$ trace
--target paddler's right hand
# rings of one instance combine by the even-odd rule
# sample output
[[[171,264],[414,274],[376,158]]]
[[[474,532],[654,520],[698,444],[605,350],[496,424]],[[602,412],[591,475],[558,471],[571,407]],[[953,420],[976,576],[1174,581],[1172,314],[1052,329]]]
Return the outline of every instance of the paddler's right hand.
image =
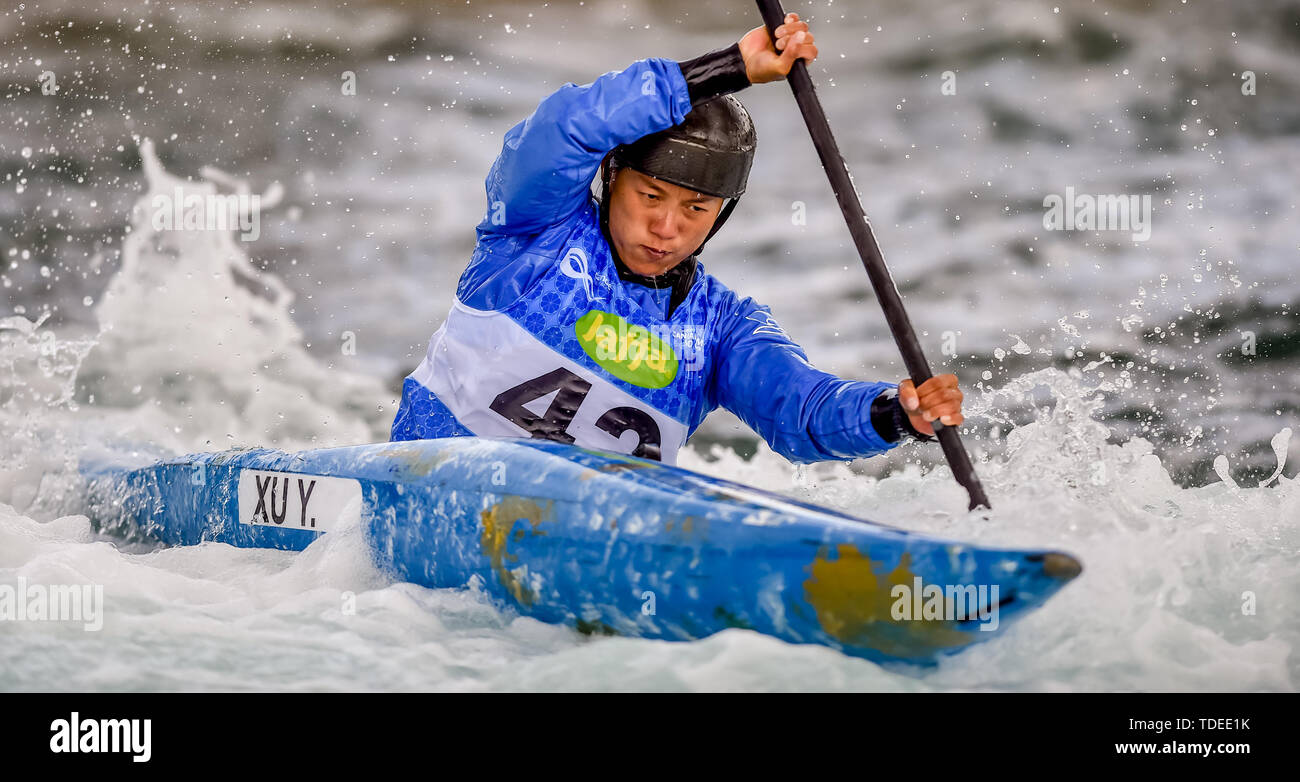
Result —
[[[789,13],[781,26],[775,28],[776,42],[775,48],[765,26],[757,27],[747,33],[738,43],[750,83],[757,84],[780,80],[787,76],[796,59],[803,59],[810,64],[817,57],[818,51],[807,23],[799,20],[798,14]]]

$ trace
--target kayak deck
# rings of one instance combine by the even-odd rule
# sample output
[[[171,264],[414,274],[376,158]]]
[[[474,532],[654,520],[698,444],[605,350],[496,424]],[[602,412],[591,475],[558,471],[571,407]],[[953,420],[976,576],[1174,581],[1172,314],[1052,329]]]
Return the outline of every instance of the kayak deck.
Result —
[[[85,462],[91,518],[108,530],[185,546],[211,540],[237,546],[300,550],[329,530],[360,524],[377,565],[398,579],[433,588],[458,588],[473,584],[523,614],[588,632],[691,641],[731,627],[749,628],[793,643],[817,643],[872,660],[925,663],[995,636],[1078,575],[1079,563],[1064,552],[991,548],[915,534],[658,462],[546,441],[464,437],[376,444],[290,453],[260,449],[197,454],[134,469]]]

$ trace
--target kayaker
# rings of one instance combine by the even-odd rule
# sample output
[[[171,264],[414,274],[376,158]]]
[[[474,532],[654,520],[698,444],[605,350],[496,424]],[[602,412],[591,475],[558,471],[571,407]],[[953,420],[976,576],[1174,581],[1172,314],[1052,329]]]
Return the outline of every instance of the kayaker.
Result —
[[[433,336],[422,364],[404,381],[402,401],[391,430],[391,440],[465,436],[531,436],[673,462],[689,436],[718,405],[732,411],[786,458],[799,462],[843,460],[883,453],[907,438],[933,440],[932,420],[960,426],[962,393],[953,374],[938,375],[921,385],[846,380],[813,368],[767,307],[735,294],[707,272],[698,257],[706,242],[730,216],[745,188],[756,145],[754,124],[732,92],[785,77],[798,57],[811,63],[819,53],[807,24],[789,13],[772,42],[765,27],[753,28],[734,45],[685,62],[647,58],[582,86],[565,84],[505,135],[503,149],[486,178],[487,213],[477,228],[477,244],[446,320]]]

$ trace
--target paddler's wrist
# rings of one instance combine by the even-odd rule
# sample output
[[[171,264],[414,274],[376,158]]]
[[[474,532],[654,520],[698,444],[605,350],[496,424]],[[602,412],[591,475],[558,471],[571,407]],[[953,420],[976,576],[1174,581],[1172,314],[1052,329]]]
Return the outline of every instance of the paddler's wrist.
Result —
[[[710,52],[699,57],[679,62],[679,66],[686,81],[691,102],[693,106],[743,89],[751,85],[738,43],[725,48]]]
[[[870,419],[873,427],[883,440],[891,444],[896,443],[905,435],[915,441],[926,442],[936,441],[935,437],[921,433],[912,424],[898,397],[896,389],[888,389],[876,397],[872,402],[870,410]]]

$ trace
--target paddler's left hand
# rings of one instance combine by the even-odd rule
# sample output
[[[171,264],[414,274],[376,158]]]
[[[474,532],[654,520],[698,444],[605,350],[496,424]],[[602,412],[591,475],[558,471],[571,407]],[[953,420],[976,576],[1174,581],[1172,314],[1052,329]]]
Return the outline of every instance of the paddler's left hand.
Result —
[[[937,419],[945,426],[958,426],[965,421],[960,409],[964,394],[958,387],[958,378],[954,373],[934,376],[917,388],[909,378],[899,384],[898,397],[914,428],[925,435],[934,435],[934,430],[931,422]]]
[[[817,57],[818,51],[807,23],[799,20],[798,14],[789,13],[775,31],[776,40],[775,48],[766,26],[757,27],[745,34],[738,43],[749,81],[753,84],[765,83],[786,78],[796,59],[803,58],[808,65]]]

